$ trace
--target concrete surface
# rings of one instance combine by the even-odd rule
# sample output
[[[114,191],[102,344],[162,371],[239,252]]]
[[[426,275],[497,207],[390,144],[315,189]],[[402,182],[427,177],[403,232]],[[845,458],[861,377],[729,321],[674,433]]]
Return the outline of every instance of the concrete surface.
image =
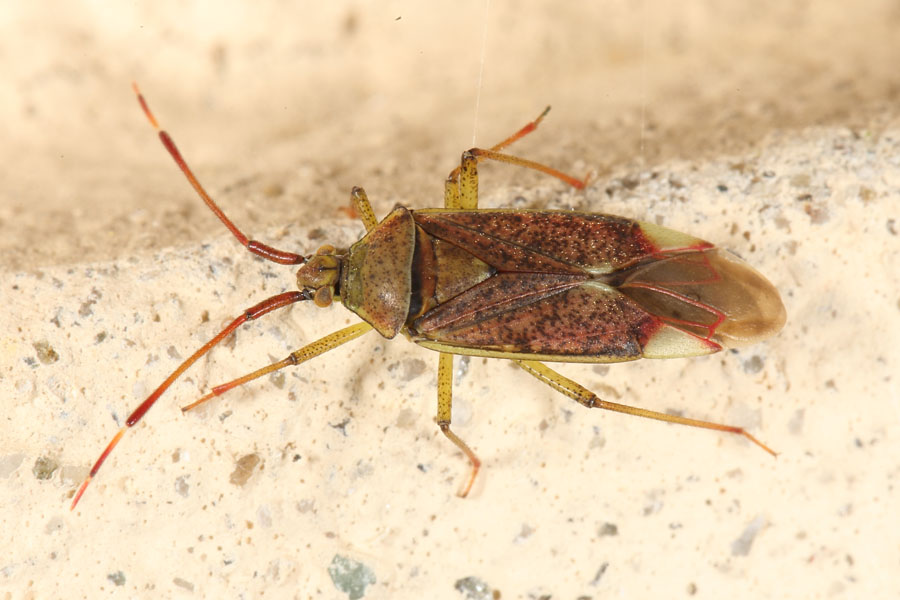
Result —
[[[899,11],[894,3],[868,0],[848,14],[843,3],[598,3],[594,5],[449,3],[427,9],[416,3],[354,4],[78,3],[0,8],[3,37],[3,196],[0,202],[2,285],[0,392],[5,407],[0,449],[0,586],[5,598],[202,597],[349,598],[333,582],[334,565],[349,560],[366,566],[364,598],[461,598],[480,581],[505,598],[893,598],[900,594],[897,481],[900,472],[898,210],[900,206]],[[455,497],[468,465],[434,427],[436,356],[401,340],[386,342],[373,333],[316,361],[241,389],[185,417],[177,409],[214,386],[356,319],[341,307],[299,306],[247,326],[189,372],[123,441],[73,513],[67,508],[76,487],[121,421],[173,368],[241,309],[293,285],[292,270],[249,258],[194,196],[137,110],[129,85],[137,79],[159,117],[226,212],[250,234],[284,248],[310,252],[323,243],[350,244],[362,228],[343,213],[352,184],[365,186],[379,216],[398,201],[415,208],[437,205],[443,178],[468,146],[494,143],[552,104],[547,122],[515,151],[574,173],[598,172],[594,186],[578,194],[542,177],[499,166],[482,170],[484,206],[569,207],[653,220],[739,252],[782,290],[789,317],[783,334],[754,348],[698,359],[560,368],[610,400],[746,426],[781,454],[775,459],[734,437],[582,409],[501,361],[472,360],[457,375],[454,427],[486,463],[469,499]],[[475,98],[483,56],[484,76],[476,119]]]

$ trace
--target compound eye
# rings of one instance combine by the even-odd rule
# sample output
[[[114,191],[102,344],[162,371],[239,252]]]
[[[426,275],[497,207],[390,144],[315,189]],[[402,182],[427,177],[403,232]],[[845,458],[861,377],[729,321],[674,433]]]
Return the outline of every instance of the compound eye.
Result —
[[[316,290],[313,296],[313,300],[316,305],[323,308],[331,305],[333,301],[333,288],[329,287],[323,287]]]

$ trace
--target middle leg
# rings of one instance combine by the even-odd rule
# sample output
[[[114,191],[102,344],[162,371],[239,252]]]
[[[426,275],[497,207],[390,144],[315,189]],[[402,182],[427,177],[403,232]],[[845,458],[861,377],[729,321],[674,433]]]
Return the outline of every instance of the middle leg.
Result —
[[[449,439],[469,458],[471,465],[471,471],[468,481],[458,494],[462,498],[466,497],[472,487],[481,464],[480,460],[465,442],[461,439],[450,429],[452,406],[453,362],[454,355],[447,353],[440,353],[438,369],[438,404],[436,421],[442,433]]]

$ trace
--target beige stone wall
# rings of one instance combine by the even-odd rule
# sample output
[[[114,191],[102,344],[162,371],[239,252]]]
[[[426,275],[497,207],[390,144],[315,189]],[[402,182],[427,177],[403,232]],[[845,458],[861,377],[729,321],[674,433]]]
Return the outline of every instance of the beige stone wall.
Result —
[[[336,554],[361,561],[376,574],[365,598],[459,598],[454,582],[475,575],[509,598],[814,597],[896,597],[898,432],[898,259],[900,12],[894,3],[654,2],[561,3],[555,0],[518,3],[223,3],[211,2],[22,4],[0,8],[3,182],[0,197],[1,336],[0,582],[9,597],[203,597],[341,598],[326,570]],[[471,360],[456,389],[455,428],[486,463],[469,499],[454,496],[467,466],[433,424],[437,356],[404,342],[367,337],[323,359],[233,393],[194,415],[177,411],[206,390],[356,319],[340,307],[324,311],[303,305],[250,326],[192,370],[124,440],[73,514],[67,510],[72,491],[127,413],[184,358],[243,308],[293,285],[291,271],[248,258],[195,197],[144,121],[129,87],[135,79],[209,190],[248,234],[306,253],[326,242],[351,243],[362,229],[342,212],[352,185],[364,185],[379,217],[399,202],[418,209],[440,203],[443,179],[467,147],[492,144],[553,105],[545,124],[514,151],[576,174],[597,171],[596,185],[584,193],[502,165],[483,168],[484,206],[570,207],[656,221],[738,251],[782,289],[789,316],[783,334],[754,348],[698,359],[561,369],[610,400],[746,426],[782,454],[777,460],[732,437],[584,410],[501,361]],[[261,459],[243,486],[232,483],[237,461],[253,453]]]

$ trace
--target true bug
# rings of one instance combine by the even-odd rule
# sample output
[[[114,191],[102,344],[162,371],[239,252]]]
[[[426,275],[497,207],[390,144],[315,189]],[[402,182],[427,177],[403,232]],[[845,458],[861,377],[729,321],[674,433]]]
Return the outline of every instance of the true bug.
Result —
[[[133,411],[99,457],[72,500],[72,509],[126,430],[136,424],[167,389],[190,366],[243,323],[299,301],[312,300],[320,307],[328,307],[335,298],[364,320],[291,352],[288,357],[220,386],[182,410],[188,410],[231,389],[279,369],[307,361],[373,329],[388,339],[401,333],[414,343],[439,352],[437,423],[443,433],[470,459],[471,471],[460,495],[469,493],[481,463],[474,453],[451,429],[453,354],[512,359],[527,373],[583,405],[660,420],[743,435],[771,454],[775,453],[742,428],[672,415],[608,402],[538,361],[605,363],[645,358],[690,357],[757,342],[778,332],[786,320],[781,298],[770,282],[740,259],[708,242],[656,225],[608,215],[559,211],[478,209],[478,161],[486,158],[540,171],[580,189],[587,183],[548,166],[499,152],[535,129],[549,109],[519,131],[489,149],[468,149],[445,182],[444,209],[410,210],[399,205],[379,223],[362,188],[353,188],[350,196],[366,230],[365,236],[347,250],[325,245],[310,257],[278,249],[247,238],[229,219],[201,186],[167,133],[161,128],[136,85],[134,90],[143,112],[196,192],[243,246],[261,258],[285,265],[299,265],[296,291],[279,294],[250,307],[184,362]]]

